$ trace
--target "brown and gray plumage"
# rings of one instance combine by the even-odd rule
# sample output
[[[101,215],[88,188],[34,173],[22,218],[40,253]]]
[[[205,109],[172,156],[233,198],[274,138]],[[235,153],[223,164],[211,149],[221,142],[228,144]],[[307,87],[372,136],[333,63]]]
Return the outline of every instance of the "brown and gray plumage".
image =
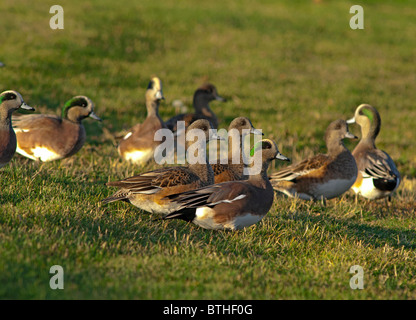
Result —
[[[245,117],[238,117],[231,122],[228,128],[228,163],[225,164],[219,163],[212,164],[212,168],[214,173],[214,177],[215,183],[238,180],[244,180],[249,177],[243,173],[246,166],[243,151],[243,144],[246,134],[253,134],[264,135],[261,131],[254,128],[250,120]],[[239,140],[239,142],[235,144],[234,138]]]
[[[17,152],[22,155],[32,160],[51,161],[66,158],[72,156],[80,150],[86,141],[86,133],[83,125],[82,120],[88,117],[101,121],[101,120],[94,112],[94,104],[87,96],[75,96],[66,102],[62,111],[62,117],[54,115],[41,114],[23,115],[13,118],[13,126],[17,136]]]
[[[215,86],[209,83],[207,83],[198,88],[195,92],[193,98],[193,106],[195,110],[195,113],[181,114],[177,115],[171,118],[165,122],[167,128],[175,132],[177,129],[177,121],[185,121],[185,128],[189,126],[193,122],[198,119],[205,119],[209,120],[215,130],[218,126],[218,120],[214,112],[210,109],[209,103],[214,100],[221,101],[225,101],[225,99],[218,94]]]
[[[4,167],[13,157],[16,151],[17,143],[15,131],[13,130],[12,123],[12,113],[19,109],[24,109],[33,111],[34,109],[26,104],[23,100],[22,96],[18,92],[11,90],[1,92],[0,97],[0,168]]]
[[[144,164],[153,159],[154,151],[162,142],[154,139],[154,136],[157,130],[167,128],[159,115],[159,107],[160,101],[164,99],[161,80],[154,76],[149,83],[145,96],[147,112],[147,116],[143,123],[140,123],[133,126],[120,142],[118,148],[119,155],[126,160],[139,164]]]
[[[298,197],[305,200],[311,200],[330,199],[339,196],[348,190],[354,182],[357,176],[357,167],[351,152],[347,149],[343,143],[343,138],[357,138],[348,131],[348,127],[346,121],[342,120],[336,120],[329,125],[325,134],[325,140],[328,151],[328,154],[320,154],[304,160],[299,163],[283,168],[270,176],[270,180],[275,190],[279,191],[291,197]]]
[[[362,137],[360,141],[352,153],[356,161],[358,169],[358,176],[352,188],[355,193],[369,199],[377,199],[385,197],[390,197],[400,184],[400,174],[396,167],[394,162],[387,153],[377,148],[375,144],[375,140],[380,131],[381,123],[381,119],[379,113],[373,106],[366,104],[358,105],[354,117],[346,122],[351,123],[356,123],[360,125]]]
[[[164,216],[176,209],[176,205],[168,200],[163,198],[173,193],[176,193],[194,189],[203,186],[214,184],[214,177],[212,169],[206,158],[206,150],[204,150],[206,141],[219,138],[213,132],[209,121],[201,119],[196,121],[189,126],[187,133],[191,130],[195,129],[202,130],[205,135],[204,141],[197,140],[192,146],[204,152],[205,163],[194,163],[187,166],[167,167],[144,173],[118,181],[106,183],[107,185],[121,188],[121,189],[101,202],[108,203],[121,200],[126,201],[143,210]],[[192,144],[188,141],[188,147]]]
[[[180,219],[188,221],[207,229],[225,229],[238,230],[252,225],[260,221],[268,212],[272,206],[274,195],[273,189],[267,177],[267,170],[270,162],[275,159],[288,160],[287,158],[279,153],[277,146],[274,141],[265,138],[254,146],[255,153],[260,153],[262,164],[261,171],[255,174],[249,176],[247,180],[241,181],[230,181],[185,192],[168,196],[168,199],[179,204],[178,210],[167,215],[164,219]]]

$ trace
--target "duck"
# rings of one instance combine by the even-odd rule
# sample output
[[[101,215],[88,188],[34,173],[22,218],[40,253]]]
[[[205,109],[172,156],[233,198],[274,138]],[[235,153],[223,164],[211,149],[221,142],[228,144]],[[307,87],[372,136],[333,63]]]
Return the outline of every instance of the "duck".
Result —
[[[34,111],[35,109],[25,103],[20,93],[16,91],[12,90],[8,90],[0,93],[0,168],[4,167],[10,162],[14,155],[16,151],[17,141],[15,132],[12,126],[12,113],[19,109]]]
[[[381,127],[381,118],[379,113],[376,108],[368,104],[362,104],[357,107],[353,118],[346,121],[349,124],[357,123],[361,128],[361,139],[352,152],[357,164],[358,170],[357,178],[351,188],[356,194],[371,200],[386,198],[390,201],[392,194],[396,191],[400,184],[401,180],[400,174],[394,162],[388,153],[377,148],[375,142]]]
[[[229,147],[227,163],[215,163],[211,165],[214,173],[214,183],[219,183],[228,181],[243,180],[248,177],[243,170],[247,165],[243,153],[243,146],[245,138],[248,134],[264,135],[262,131],[254,128],[250,120],[246,117],[237,117],[229,124],[228,131],[228,149]],[[238,139],[238,144],[234,143],[234,137]]]
[[[221,139],[216,134],[208,120],[200,119],[191,124],[187,130],[187,150],[198,150],[201,161],[196,161],[191,163],[187,166],[178,166],[164,167],[137,175],[118,181],[108,182],[107,186],[121,188],[117,192],[103,200],[102,203],[106,204],[117,201],[125,201],[147,212],[161,216],[164,216],[176,209],[176,205],[168,200],[163,198],[168,195],[193,189],[214,183],[214,174],[207,158],[206,149],[206,142],[210,140]],[[190,135],[195,128],[204,135],[204,139],[197,139],[196,142],[191,143],[192,139]]]
[[[184,121],[184,129],[188,126],[194,121],[198,119],[206,119],[210,121],[214,129],[218,129],[218,120],[216,115],[211,109],[209,105],[210,102],[215,100],[218,101],[226,101],[226,99],[219,95],[216,88],[213,84],[209,83],[205,83],[198,88],[194,93],[193,98],[193,106],[195,110],[195,113],[180,114],[175,116],[171,118],[165,122],[167,128],[174,132],[178,131],[178,121]]]
[[[355,181],[357,176],[357,166],[354,158],[343,142],[344,138],[354,139],[358,138],[348,131],[348,125],[345,120],[339,119],[330,123],[326,130],[324,137],[327,149],[327,154],[319,154],[306,159],[298,163],[285,167],[270,175],[270,180],[272,185],[275,190],[283,193],[290,197],[297,197],[304,200],[323,201],[337,197],[348,191]]]
[[[118,150],[119,155],[124,159],[139,165],[143,165],[150,161],[153,157],[155,149],[161,142],[154,139],[155,133],[160,129],[166,128],[165,124],[159,115],[159,107],[160,101],[165,99],[163,93],[161,80],[157,77],[152,77],[148,85],[145,96],[147,112],[147,116],[143,123],[139,123],[132,127],[119,143]]]
[[[91,99],[83,95],[78,95],[68,100],[64,105],[61,116],[45,114],[40,114],[22,115],[13,119],[13,127],[16,132],[17,140],[17,147],[16,152],[23,156],[35,161],[48,162],[67,158],[77,153],[82,147],[86,140],[86,133],[82,121],[88,117],[98,121],[103,121],[94,112],[94,104]]]
[[[273,189],[267,176],[267,172],[270,162],[276,159],[286,161],[290,160],[280,153],[275,142],[269,139],[263,139],[254,145],[252,150],[254,155],[261,157],[261,170],[256,173],[249,176],[247,180],[224,182],[180,193],[167,196],[168,199],[179,204],[178,210],[172,212],[164,217],[163,220],[176,219],[180,219],[194,224],[205,229],[220,230],[239,230],[248,227],[257,223],[268,213],[273,203],[274,197]]]

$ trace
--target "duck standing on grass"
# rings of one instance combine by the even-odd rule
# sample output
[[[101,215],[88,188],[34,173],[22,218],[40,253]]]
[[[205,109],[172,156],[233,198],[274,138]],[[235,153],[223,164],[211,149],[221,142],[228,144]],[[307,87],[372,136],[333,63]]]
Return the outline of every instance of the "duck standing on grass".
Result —
[[[206,153],[206,141],[213,139],[220,139],[217,135],[213,133],[211,124],[206,120],[201,119],[194,122],[187,128],[187,135],[195,129],[201,130],[205,135],[204,141],[198,140],[191,144],[189,138],[187,147],[188,151],[190,146],[195,147],[204,154],[200,155],[206,161],[193,163],[188,166],[167,167],[144,173],[118,181],[106,183],[109,186],[119,187],[121,189],[101,202],[105,204],[120,200],[128,202],[145,211],[164,216],[177,209],[177,204],[163,198],[168,195],[194,189],[214,183],[214,175],[211,166],[208,161]]]
[[[24,109],[34,111],[35,109],[29,106],[24,102],[22,97],[19,93],[15,91],[9,90],[10,91],[5,91],[0,94],[0,168],[4,167],[13,157],[16,151],[17,144],[15,131],[13,130],[11,117],[13,112],[19,109]]]
[[[262,164],[261,171],[256,174],[249,175],[248,179],[243,181],[233,181],[225,182],[177,194],[166,196],[169,200],[180,205],[177,210],[167,215],[164,219],[180,219],[191,222],[206,229],[225,229],[238,230],[252,225],[260,221],[268,212],[272,205],[274,197],[273,189],[267,177],[267,170],[271,161],[277,159],[288,161],[290,160],[279,153],[276,143],[268,139],[263,139],[254,146],[253,151],[256,156],[261,156]]]
[[[336,120],[329,125],[325,134],[325,140],[328,151],[328,154],[320,154],[304,160],[299,163],[283,168],[269,177],[274,189],[291,197],[298,197],[305,200],[320,200],[331,199],[341,195],[348,190],[353,184],[357,176],[357,168],[355,160],[351,153],[344,145],[343,139],[348,138],[357,138],[349,132],[347,123],[343,120]]]
[[[347,120],[347,123],[357,123],[361,128],[361,140],[355,148],[352,153],[356,161],[358,169],[358,175],[356,180],[352,187],[353,190],[356,194],[372,200],[387,197],[391,201],[391,196],[398,187],[400,183],[400,174],[390,156],[384,151],[377,149],[375,144],[375,140],[380,131],[381,123],[381,119],[379,113],[373,106],[366,104],[362,104],[356,108],[354,119]]]
[[[153,158],[155,148],[162,142],[153,140],[155,132],[166,127],[159,115],[159,107],[160,101],[165,99],[162,90],[162,84],[160,79],[154,76],[149,83],[145,95],[147,112],[147,116],[143,123],[140,123],[133,126],[120,142],[118,147],[118,151],[121,157],[127,160],[140,165],[144,165]]]
[[[62,117],[54,115],[37,114],[29,115],[23,115],[14,118],[13,124],[17,137],[17,152],[22,155],[30,159],[44,162],[58,160],[72,156],[80,150],[86,141],[86,134],[84,126],[82,124],[82,120],[89,117],[95,120],[102,121],[94,112],[94,104],[87,96],[76,96],[66,102],[62,111]]]

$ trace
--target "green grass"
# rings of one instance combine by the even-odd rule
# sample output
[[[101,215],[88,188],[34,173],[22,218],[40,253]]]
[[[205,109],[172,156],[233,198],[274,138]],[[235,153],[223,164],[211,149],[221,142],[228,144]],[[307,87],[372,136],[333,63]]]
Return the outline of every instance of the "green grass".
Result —
[[[10,164],[0,170],[0,298],[25,299],[416,299],[416,202],[415,109],[416,93],[415,89],[416,5],[411,1],[364,1],[365,29],[352,31],[349,27],[351,1],[211,1],[198,4],[188,0],[139,1],[75,1],[62,3],[65,14],[65,30],[51,30],[49,9],[54,1],[21,1],[0,2],[2,36],[0,60],[7,66],[0,69],[0,90],[15,89],[39,112],[59,113],[63,103],[72,96],[86,94],[96,103],[96,114],[105,120],[101,123],[85,120],[88,139],[82,150],[72,158],[52,163],[38,164],[16,155]],[[360,201],[356,206],[350,193],[323,206],[277,196],[269,213],[259,224],[238,232],[209,231],[178,221],[157,221],[124,202],[101,206],[99,202],[115,190],[106,187],[104,183],[157,167],[152,164],[140,169],[119,159],[111,134],[119,133],[145,118],[144,91],[152,74],[162,78],[166,100],[159,109],[164,120],[176,113],[171,101],[179,99],[190,107],[194,90],[204,81],[211,81],[228,100],[224,103],[213,102],[211,106],[225,128],[236,115],[248,116],[256,127],[277,141],[280,151],[294,161],[324,150],[323,135],[327,125],[337,118],[349,119],[359,103],[370,103],[378,108],[383,122],[377,145],[388,152],[396,162],[404,180],[392,203]],[[51,290],[49,268],[57,263],[65,270],[65,290]],[[364,268],[364,290],[351,290],[349,267],[358,264]],[[351,150],[356,143],[347,142]],[[272,171],[285,164],[278,163]]]

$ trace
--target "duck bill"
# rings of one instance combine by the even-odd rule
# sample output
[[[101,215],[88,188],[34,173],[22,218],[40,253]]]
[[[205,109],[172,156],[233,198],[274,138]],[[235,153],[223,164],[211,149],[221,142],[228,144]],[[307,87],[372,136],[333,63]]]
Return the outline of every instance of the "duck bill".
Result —
[[[23,102],[20,107],[20,109],[28,110],[32,111],[36,110],[34,108],[28,105],[24,102]]]
[[[260,135],[264,136],[264,133],[262,132],[263,131],[258,129],[252,128],[250,131],[251,134]]]
[[[227,100],[221,96],[217,95],[216,94],[215,98],[218,102],[219,101],[225,102]]]
[[[165,100],[165,98],[161,90],[160,90],[156,92],[156,96],[155,94],[157,100]]]
[[[348,120],[346,120],[346,123],[349,124],[354,124],[355,122],[355,117],[352,118]]]
[[[286,161],[290,162],[291,160],[287,157],[283,155],[279,152],[278,152],[275,158],[279,160]]]
[[[345,138],[354,139],[358,139],[358,137],[349,132],[348,132],[345,134]]]
[[[89,114],[89,118],[90,117],[95,120],[100,121],[102,121],[102,119],[97,116],[94,112],[92,112]]]

